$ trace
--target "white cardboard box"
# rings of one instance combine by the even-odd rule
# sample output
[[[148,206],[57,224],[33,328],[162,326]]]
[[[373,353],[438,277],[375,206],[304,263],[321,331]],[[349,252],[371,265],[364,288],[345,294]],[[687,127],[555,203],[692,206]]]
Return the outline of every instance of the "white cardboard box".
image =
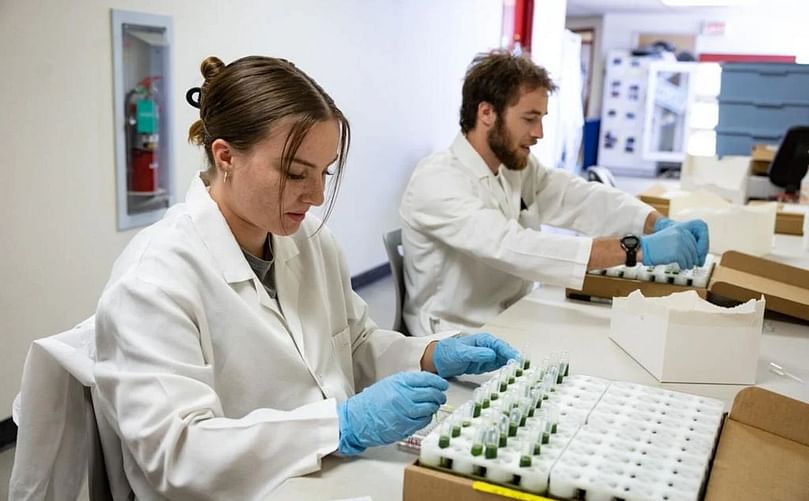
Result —
[[[715,157],[687,155],[681,169],[681,188],[688,191],[706,190],[718,195],[732,203],[743,204],[747,202],[747,186],[750,169],[750,156],[726,156],[720,159]]]
[[[693,291],[672,294],[664,297],[646,298],[637,290],[628,296],[613,298],[611,315],[610,338],[661,382],[740,384],[755,384],[765,304],[764,299],[752,300],[732,308],[716,306],[702,299]]]
[[[708,224],[710,239],[710,252],[722,255],[725,251],[733,250],[756,256],[762,256],[770,253],[773,248],[777,209],[777,203],[773,202],[746,206],[729,203],[717,195],[706,191],[699,191],[685,196],[681,196],[671,199],[669,207],[669,217],[679,220],[702,219]]]

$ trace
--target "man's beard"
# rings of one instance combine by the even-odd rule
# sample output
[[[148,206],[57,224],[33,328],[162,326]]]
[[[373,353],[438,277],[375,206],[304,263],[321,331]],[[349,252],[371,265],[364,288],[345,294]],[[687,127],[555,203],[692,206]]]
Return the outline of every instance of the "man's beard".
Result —
[[[487,137],[489,146],[491,150],[497,158],[507,169],[520,171],[527,167],[528,160],[528,155],[521,156],[519,149],[511,146],[512,143],[510,135],[506,129],[503,121],[498,117],[495,122],[494,126],[489,131]]]

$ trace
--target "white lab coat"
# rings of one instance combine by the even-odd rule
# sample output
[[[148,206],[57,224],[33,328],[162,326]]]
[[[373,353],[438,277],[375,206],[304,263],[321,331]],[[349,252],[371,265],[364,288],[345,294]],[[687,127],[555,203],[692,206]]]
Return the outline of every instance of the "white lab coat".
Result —
[[[123,445],[123,466],[137,499],[264,499],[284,479],[318,470],[321,458],[337,450],[339,430],[335,404],[382,377],[401,371],[420,369],[420,359],[430,339],[407,338],[396,332],[381,330],[368,318],[366,304],[352,291],[344,260],[331,233],[315,217],[307,217],[300,231],[289,237],[272,237],[278,301],[271,299],[246,261],[223,216],[200,180],[194,179],[185,203],[170,208],[163,220],[137,235],[119,258],[98,305],[96,327],[97,360],[95,373],[98,395],[97,406],[116,428]]]
[[[72,329],[50,337],[36,340],[31,344],[25,362],[21,383],[21,390],[14,402],[13,417],[18,429],[15,458],[9,485],[9,501],[49,501],[76,499],[86,477],[88,448],[87,419],[92,407],[84,397],[84,387],[92,387],[94,351],[93,322],[91,318]]]
[[[577,288],[582,285],[592,244],[591,237],[563,235],[540,231],[541,224],[571,229],[592,237],[642,232],[651,207],[616,189],[597,183],[591,183],[562,171],[544,168],[531,156],[527,167],[521,171],[509,170],[500,165],[498,177],[494,175],[464,136],[459,134],[448,150],[431,155],[418,164],[404,193],[400,209],[406,290],[404,319],[412,335],[425,335],[451,328],[471,329],[481,326],[530,291],[534,281]],[[521,199],[527,208],[521,211]]]

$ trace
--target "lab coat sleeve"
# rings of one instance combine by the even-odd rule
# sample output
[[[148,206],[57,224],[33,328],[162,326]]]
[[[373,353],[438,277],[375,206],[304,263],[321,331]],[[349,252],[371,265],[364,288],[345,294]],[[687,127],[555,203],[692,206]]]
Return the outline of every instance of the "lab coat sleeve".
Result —
[[[347,299],[347,317],[351,332],[355,387],[357,391],[387,376],[404,371],[421,371],[420,361],[427,345],[432,342],[456,333],[452,331],[424,337],[409,337],[395,331],[380,329],[374,321],[369,317],[367,305],[361,297],[352,290],[347,266],[344,256],[337,245],[336,241],[332,240],[332,248],[338,254],[343,293]]]
[[[216,389],[212,365],[206,359],[205,353],[211,353],[200,335],[195,319],[205,318],[183,293],[169,292],[158,286],[130,276],[109,287],[98,305],[96,325],[97,360],[95,374],[100,405],[108,421],[116,424],[120,438],[155,489],[164,496],[173,499],[265,499],[284,479],[318,470],[322,457],[336,450],[340,436],[334,399],[318,401],[289,411],[262,408],[238,418],[225,417]]]
[[[404,224],[437,240],[457,251],[473,257],[494,268],[527,280],[546,282],[568,287],[580,287],[584,277],[592,243],[591,238],[547,233],[524,227],[516,220],[507,218],[500,209],[487,207],[478,192],[478,180],[467,177],[457,169],[442,167],[427,169],[417,169],[404,196],[400,213]]]
[[[622,236],[628,233],[642,234],[647,216],[655,209],[641,201],[613,187],[600,183],[590,182],[559,169],[548,169],[537,165],[532,158],[532,164],[536,167],[530,172],[528,182],[524,185],[523,198],[534,202],[527,208],[538,217],[542,224],[571,229],[592,237]],[[526,193],[527,189],[534,193]]]

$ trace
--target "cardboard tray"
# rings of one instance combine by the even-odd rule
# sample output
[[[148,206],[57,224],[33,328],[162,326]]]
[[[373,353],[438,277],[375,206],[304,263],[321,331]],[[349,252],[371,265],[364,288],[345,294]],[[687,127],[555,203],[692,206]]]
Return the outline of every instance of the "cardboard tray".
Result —
[[[714,268],[707,289],[597,275],[586,275],[581,290],[566,288],[566,297],[574,299],[625,297],[635,290],[640,290],[646,297],[659,297],[686,290],[695,290],[702,297],[719,304],[725,304],[728,300],[743,302],[765,296],[767,309],[805,320],[809,320],[809,270],[783,264],[735,251],[728,251],[723,254],[720,261]]]
[[[787,500],[809,500],[809,404],[805,403],[756,387],[742,389],[734,400],[731,410],[724,423],[705,490],[704,501]],[[404,474],[403,501],[443,501],[447,500],[502,501],[508,499],[538,500],[553,499],[447,473],[422,466],[417,463],[406,467]]]

